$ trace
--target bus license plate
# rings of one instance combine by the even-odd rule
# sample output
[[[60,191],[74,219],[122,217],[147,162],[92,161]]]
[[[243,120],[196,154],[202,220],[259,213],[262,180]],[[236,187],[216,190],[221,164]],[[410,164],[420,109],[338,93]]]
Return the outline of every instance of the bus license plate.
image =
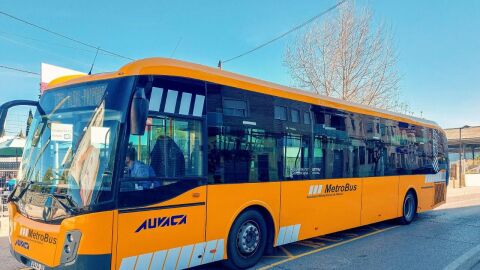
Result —
[[[37,262],[33,261],[31,261],[30,266],[31,267],[34,269],[39,270],[45,270],[45,266]]]

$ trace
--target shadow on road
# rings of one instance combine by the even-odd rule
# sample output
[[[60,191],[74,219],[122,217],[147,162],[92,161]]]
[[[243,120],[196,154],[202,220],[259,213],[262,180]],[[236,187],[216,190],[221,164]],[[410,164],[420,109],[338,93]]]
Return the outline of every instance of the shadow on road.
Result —
[[[275,248],[274,254],[268,256],[264,256],[260,262],[252,269],[264,269],[279,265],[284,262],[291,261],[297,258],[323,251],[338,246],[375,234],[380,234],[388,230],[400,226],[396,220],[390,220],[365,226],[322,236],[304,240]],[[443,209],[430,211],[418,214],[417,218],[412,225],[419,223],[447,223],[452,227],[452,231],[459,230],[455,234],[458,238],[464,230],[461,228],[456,229],[454,224],[465,226],[472,226],[480,228],[480,218],[478,218],[480,211],[480,197],[477,205]],[[210,270],[225,269],[222,263],[220,262],[194,268],[196,270]],[[416,227],[411,226],[412,230]]]

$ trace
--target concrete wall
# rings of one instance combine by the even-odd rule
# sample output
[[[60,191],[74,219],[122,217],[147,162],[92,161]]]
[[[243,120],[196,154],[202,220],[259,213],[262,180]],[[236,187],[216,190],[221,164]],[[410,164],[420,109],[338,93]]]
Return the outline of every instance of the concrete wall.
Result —
[[[468,187],[480,187],[480,174],[465,174],[465,185]]]

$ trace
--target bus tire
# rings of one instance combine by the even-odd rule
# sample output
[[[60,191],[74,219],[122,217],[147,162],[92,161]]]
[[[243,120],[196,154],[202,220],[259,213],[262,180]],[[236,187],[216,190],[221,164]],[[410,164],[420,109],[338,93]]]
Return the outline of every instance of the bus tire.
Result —
[[[227,253],[228,259],[225,263],[228,268],[233,269],[245,269],[254,266],[262,257],[266,248],[267,240],[267,224],[260,212],[253,210],[246,210],[237,217],[230,230],[227,242]]]
[[[411,190],[409,191],[408,191],[404,199],[404,201],[402,207],[402,216],[400,219],[400,223],[404,225],[407,225],[411,223],[414,219],[417,213],[417,200],[415,195],[413,191]]]

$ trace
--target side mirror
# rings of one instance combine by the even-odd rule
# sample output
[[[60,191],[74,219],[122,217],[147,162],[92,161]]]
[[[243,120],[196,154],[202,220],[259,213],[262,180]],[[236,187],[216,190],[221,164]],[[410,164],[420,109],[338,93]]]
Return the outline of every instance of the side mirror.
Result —
[[[8,112],[8,111],[11,107],[20,106],[32,106],[36,107],[38,111],[41,115],[45,114],[43,110],[40,106],[38,101],[26,100],[15,100],[13,101],[7,102],[0,106],[0,135],[1,137],[4,133],[5,129],[5,123]]]
[[[144,135],[145,129],[148,113],[149,107],[149,102],[146,97],[144,88],[138,88],[134,94],[130,111],[130,135]]]

